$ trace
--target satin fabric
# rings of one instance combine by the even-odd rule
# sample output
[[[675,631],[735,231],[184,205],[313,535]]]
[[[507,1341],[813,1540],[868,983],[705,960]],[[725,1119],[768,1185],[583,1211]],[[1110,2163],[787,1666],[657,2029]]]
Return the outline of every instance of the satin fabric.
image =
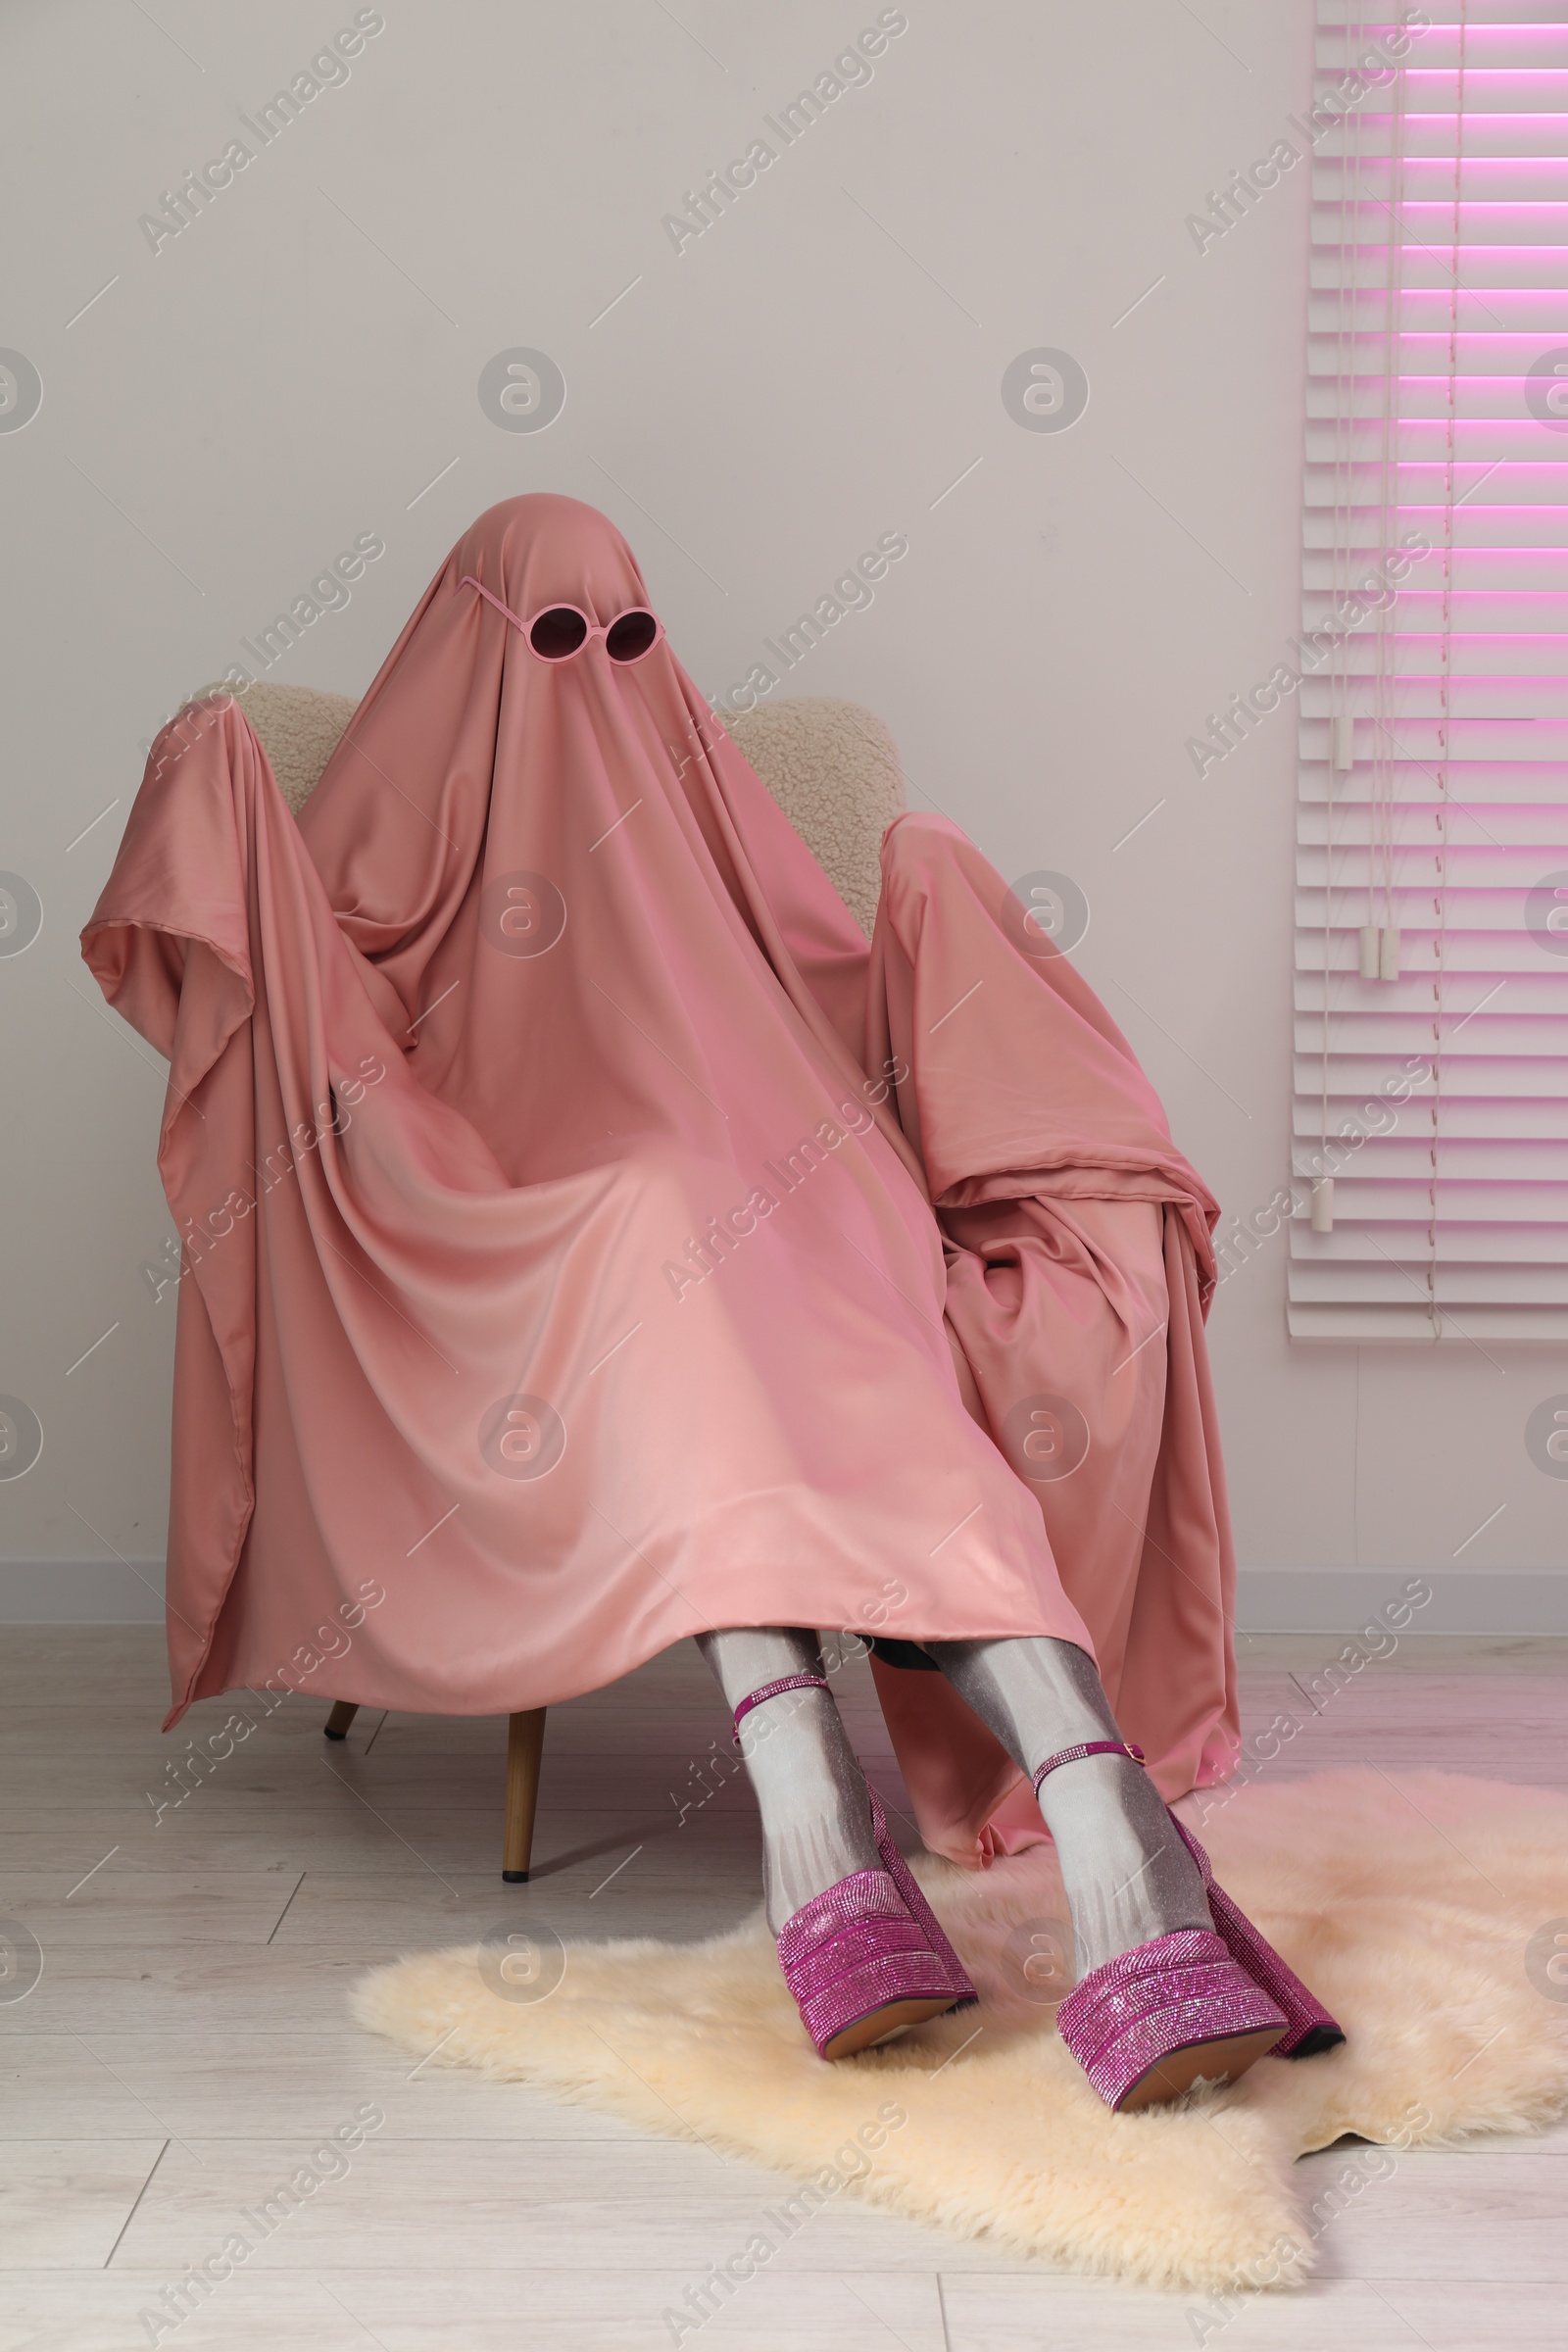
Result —
[[[1226,1777],[1240,1746],[1233,1646],[1234,1550],[1203,1328],[1216,1271],[1209,1237],[1218,1204],[1171,1142],[1161,1106],[1123,1036],[1071,962],[1032,933],[1019,903],[956,827],[905,817],[884,843],[884,889],[872,947],[868,1052],[894,1057],[902,1123],[921,1153],[948,1257],[947,1312],[969,1408],[992,1430],[1036,1495],[1063,1592],[1092,1630],[1091,1651],[1124,1735],[1145,1748],[1153,1781],[1167,1798]],[[974,1866],[1045,1837],[1033,1791],[1000,1745],[939,1677],[874,1661],[872,1670],[923,1837],[933,1849]],[[1077,1446],[1043,1462],[1018,1425],[1021,1399],[1044,1393],[1054,1435],[1064,1403],[1083,1416]]]
[[[622,669],[598,646],[551,666],[461,577],[471,572],[516,613],[571,602],[602,626],[649,594],[624,540],[591,508],[534,495],[482,515],[439,568],[296,825],[237,704],[202,705],[160,737],[83,950],[108,998],[172,1062],[159,1163],[187,1257],[179,1288],[169,1565],[172,1709],[238,1684],[279,1679],[363,1703],[477,1714],[552,1704],[611,1681],[687,1633],[736,1624],[824,1625],[934,1637],[1045,1633],[1105,1650],[1182,1787],[1235,1735],[1226,1640],[1228,1554],[1200,1324],[1213,1202],[1178,1153],[1133,1058],[1066,959],[1034,954],[999,877],[944,819],[901,818],[884,841],[884,906],[871,948],[668,648]],[[1158,1217],[1179,1305],[1146,1353],[1164,1367],[1160,1434],[1150,1475],[1128,1469],[1127,1511],[1150,1531],[1104,1575],[1093,1545],[1058,1574],[1039,1497],[991,1435],[1017,1396],[1070,1391],[1098,1425],[1121,1334],[1147,1338],[1152,1262],[1092,1225],[1106,1200]],[[970,1763],[956,1761],[928,1805],[933,1840],[978,1852],[953,1797]],[[981,1017],[938,1017],[979,975]]]

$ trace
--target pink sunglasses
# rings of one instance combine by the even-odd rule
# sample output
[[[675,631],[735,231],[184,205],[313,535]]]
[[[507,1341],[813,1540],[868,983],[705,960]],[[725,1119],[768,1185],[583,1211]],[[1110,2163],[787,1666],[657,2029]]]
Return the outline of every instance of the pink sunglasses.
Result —
[[[532,653],[545,662],[558,663],[570,660],[594,639],[604,638],[607,655],[618,665],[628,666],[646,658],[664,636],[662,625],[648,609],[632,607],[607,625],[594,625],[576,606],[558,605],[542,610],[525,623],[471,575],[465,575],[459,585],[472,587],[522,634]]]

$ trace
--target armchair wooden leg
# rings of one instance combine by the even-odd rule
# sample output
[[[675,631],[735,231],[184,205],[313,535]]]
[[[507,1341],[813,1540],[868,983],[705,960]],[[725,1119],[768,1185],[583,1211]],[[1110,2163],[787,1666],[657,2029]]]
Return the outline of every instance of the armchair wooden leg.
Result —
[[[338,1701],[334,1702],[324,1728],[324,1735],[327,1739],[339,1741],[344,1740],[359,1710],[357,1702]]]
[[[523,1883],[528,1879],[547,1709],[532,1710],[510,1715],[502,1877],[508,1883]]]

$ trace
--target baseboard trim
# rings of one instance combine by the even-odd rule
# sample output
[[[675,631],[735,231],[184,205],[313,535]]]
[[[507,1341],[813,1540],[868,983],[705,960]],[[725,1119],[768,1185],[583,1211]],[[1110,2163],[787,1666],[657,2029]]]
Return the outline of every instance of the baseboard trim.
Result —
[[[1430,1589],[1431,1599],[1409,1611],[1409,1633],[1486,1636],[1568,1636],[1568,1573],[1549,1570],[1444,1570],[1267,1568],[1242,1567],[1238,1574],[1237,1624],[1242,1633],[1307,1633],[1348,1636],[1406,1599],[1412,1584]],[[48,1625],[163,1623],[163,1559],[34,1558],[0,1561],[0,1623]]]
[[[1238,1570],[1237,1620],[1238,1632],[1342,1634],[1346,1639],[1375,1620],[1396,1624],[1408,1608],[1405,1628],[1409,1633],[1483,1636],[1568,1636],[1568,1572],[1548,1570],[1405,1570],[1387,1568],[1319,1569],[1244,1567]],[[1429,1590],[1432,1598],[1412,1606],[1412,1588]]]

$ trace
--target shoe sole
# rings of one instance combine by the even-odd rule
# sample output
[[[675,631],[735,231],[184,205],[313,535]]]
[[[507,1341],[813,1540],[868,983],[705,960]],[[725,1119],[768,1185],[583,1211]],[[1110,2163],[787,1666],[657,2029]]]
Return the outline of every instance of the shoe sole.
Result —
[[[1235,2082],[1284,2037],[1283,2028],[1219,2037],[1185,2045],[1145,2071],[1116,2104],[1117,2112],[1126,2113],[1167,2103],[1189,2091],[1198,2081]]]
[[[1331,2023],[1327,2025],[1313,2025],[1294,2047],[1278,2049],[1277,2054],[1283,2058],[1294,2061],[1317,2056],[1345,2043],[1347,2036],[1338,2025]]]
[[[958,2004],[954,1997],[921,1997],[889,2001],[839,2031],[825,2045],[820,2055],[829,2062],[850,2056],[896,2036],[907,2029],[947,2014]]]

